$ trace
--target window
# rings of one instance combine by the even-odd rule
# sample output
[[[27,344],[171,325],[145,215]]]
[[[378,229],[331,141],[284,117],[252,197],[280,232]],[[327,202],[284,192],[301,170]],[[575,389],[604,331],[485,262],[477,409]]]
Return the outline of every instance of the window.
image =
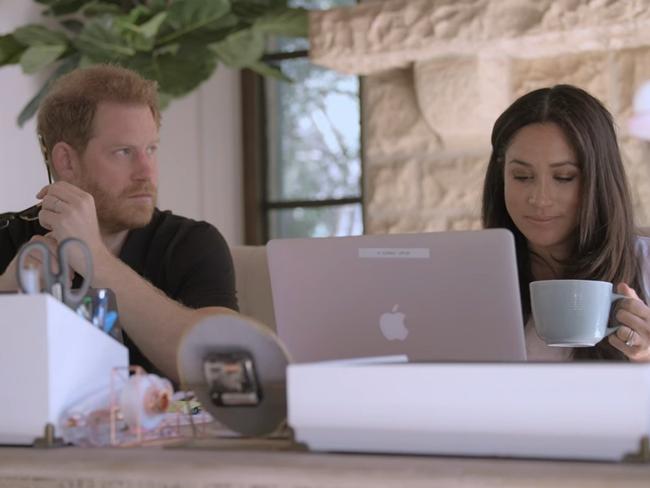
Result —
[[[277,64],[294,82],[288,83],[258,76],[249,72],[244,73],[242,81],[244,107],[246,206],[246,243],[263,245],[269,238],[286,237],[315,237],[359,234],[363,233],[361,144],[359,80],[356,76],[348,76],[311,64],[308,58],[307,40],[281,40],[274,46],[270,46],[267,61]],[[321,9],[354,4],[354,0],[296,0],[289,2],[294,6]]]

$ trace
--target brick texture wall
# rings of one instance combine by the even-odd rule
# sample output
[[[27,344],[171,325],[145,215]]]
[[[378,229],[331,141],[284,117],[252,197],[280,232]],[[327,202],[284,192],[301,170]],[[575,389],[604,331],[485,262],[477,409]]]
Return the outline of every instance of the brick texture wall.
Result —
[[[313,62],[347,73],[363,75],[366,232],[375,233],[480,228],[480,203],[482,184],[490,149],[489,138],[493,121],[515,98],[532,89],[567,82],[582,87],[601,100],[613,114],[618,126],[622,151],[631,186],[639,226],[650,226],[650,145],[627,135],[627,119],[631,116],[634,93],[643,81],[650,79],[650,3],[646,0],[382,0],[311,14],[311,55]]]

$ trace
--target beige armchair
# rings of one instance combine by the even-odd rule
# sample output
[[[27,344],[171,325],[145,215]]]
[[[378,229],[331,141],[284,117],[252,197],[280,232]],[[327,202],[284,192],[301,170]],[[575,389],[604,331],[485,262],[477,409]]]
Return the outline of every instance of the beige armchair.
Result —
[[[238,300],[241,313],[256,319],[270,327],[275,331],[276,329],[272,298],[270,279],[265,246],[231,246],[231,252],[234,264]]]

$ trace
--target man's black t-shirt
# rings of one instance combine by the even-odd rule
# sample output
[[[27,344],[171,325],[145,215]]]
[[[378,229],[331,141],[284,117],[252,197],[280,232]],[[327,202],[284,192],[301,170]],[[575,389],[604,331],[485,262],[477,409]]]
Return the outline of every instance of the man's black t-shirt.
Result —
[[[172,299],[191,308],[199,308],[209,306],[222,306],[238,311],[235,287],[235,279],[233,263],[226,241],[215,227],[208,223],[196,221],[156,209],[150,223],[145,227],[129,231],[119,256],[122,261]],[[22,245],[35,235],[43,235],[48,232],[34,218],[35,211],[0,215],[0,275],[5,270]],[[125,345],[129,348],[130,363],[140,365],[150,372],[157,370],[123,331]]]

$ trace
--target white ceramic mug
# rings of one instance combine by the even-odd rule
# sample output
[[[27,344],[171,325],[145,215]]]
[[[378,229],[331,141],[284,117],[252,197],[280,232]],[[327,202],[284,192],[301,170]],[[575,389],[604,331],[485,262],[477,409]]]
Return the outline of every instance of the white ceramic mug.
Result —
[[[612,292],[612,283],[592,280],[545,280],[530,282],[530,291],[532,314],[537,333],[548,346],[571,347],[590,347],[600,342],[603,338],[617,330],[619,326],[609,327],[610,310],[614,302],[625,297]]]

